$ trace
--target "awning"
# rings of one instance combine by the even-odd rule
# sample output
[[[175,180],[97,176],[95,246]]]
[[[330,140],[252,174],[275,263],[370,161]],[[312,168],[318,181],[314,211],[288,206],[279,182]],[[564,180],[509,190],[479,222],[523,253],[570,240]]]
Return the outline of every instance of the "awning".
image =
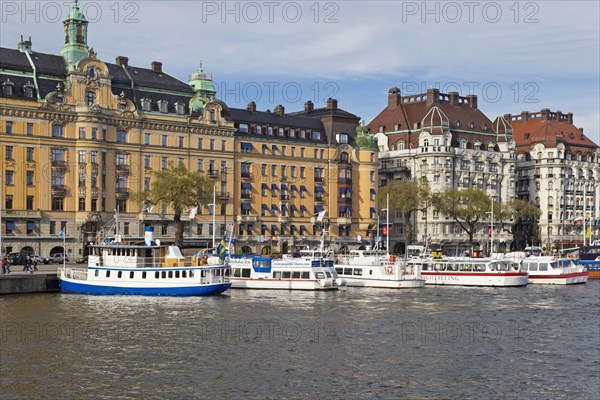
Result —
[[[269,148],[267,144],[263,144],[262,147],[264,149],[268,149]]]
[[[301,225],[300,228],[300,232],[305,232],[307,230],[305,226],[303,225]]]
[[[324,208],[320,205],[316,205],[315,208],[315,212],[320,212],[324,210]]]
[[[268,210],[268,206],[266,204],[262,204],[262,210]]]
[[[347,189],[347,193],[352,194],[352,187],[348,187]]]
[[[340,205],[338,209],[339,209],[339,212],[344,212],[346,209],[346,207],[342,205]]]
[[[30,230],[34,230],[35,228],[35,222],[33,221],[27,221],[27,229]]]
[[[352,213],[352,206],[347,206],[347,211],[348,213]]]
[[[272,145],[272,150],[274,151],[278,150],[278,146],[276,145]]]
[[[250,203],[242,203],[241,208],[242,206],[242,210],[250,210],[251,208],[251,207]]]
[[[281,206],[282,213],[283,212],[287,212],[288,210],[287,206],[285,204]]]
[[[279,190],[277,185],[276,184],[272,184],[271,186],[271,190]]]
[[[244,150],[252,150],[253,148],[253,147],[252,143],[249,143],[241,142],[241,149]]]
[[[376,190],[372,188],[370,190],[371,195],[372,194],[376,194]]]
[[[300,191],[302,192],[303,191],[307,191],[306,187],[302,185],[301,187],[300,185]]]
[[[271,229],[274,231],[278,231],[278,227],[275,225],[271,225]]]
[[[372,207],[370,208],[370,212],[374,214],[375,212],[376,214],[376,209]]]
[[[283,191],[287,191],[288,189],[286,184],[281,184],[281,190]]]
[[[9,230],[13,230],[14,228],[14,222],[10,220],[7,220],[6,223],[6,229]]]
[[[252,188],[252,187],[251,183],[243,182],[242,185],[242,189],[247,190],[251,190]]]
[[[300,207],[300,211],[305,212],[307,212],[308,211],[305,205],[301,205]]]
[[[295,205],[291,205],[290,207],[291,211],[295,212],[297,211],[297,207]]]
[[[297,191],[297,189],[296,185],[291,185],[290,190],[293,191]]]
[[[324,193],[325,191],[323,187],[321,186],[316,186],[315,189],[315,193]]]
[[[271,210],[275,210],[278,211],[279,210],[278,206],[276,204],[272,204],[271,208],[273,209]]]
[[[268,184],[264,183],[263,182],[261,188],[264,189],[268,190],[269,189]]]
[[[290,225],[290,231],[293,232],[297,231],[297,227],[294,225]]]

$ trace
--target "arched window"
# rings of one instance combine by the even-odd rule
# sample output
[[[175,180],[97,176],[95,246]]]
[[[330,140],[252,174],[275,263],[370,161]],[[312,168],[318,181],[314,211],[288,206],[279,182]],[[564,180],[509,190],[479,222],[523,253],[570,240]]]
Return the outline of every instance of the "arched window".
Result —
[[[428,147],[429,145],[429,141],[428,139],[424,139],[423,144],[424,147]]]
[[[87,91],[86,94],[86,105],[89,107],[95,104],[96,102],[96,93],[92,91]]]
[[[346,152],[342,152],[340,156],[340,162],[345,163],[347,163],[349,158],[348,157],[348,153]]]
[[[459,143],[459,147],[462,149],[466,149],[467,147],[467,140],[464,138],[460,138]]]
[[[397,146],[398,148],[398,150],[404,150],[405,146],[405,145],[404,141],[400,141]]]

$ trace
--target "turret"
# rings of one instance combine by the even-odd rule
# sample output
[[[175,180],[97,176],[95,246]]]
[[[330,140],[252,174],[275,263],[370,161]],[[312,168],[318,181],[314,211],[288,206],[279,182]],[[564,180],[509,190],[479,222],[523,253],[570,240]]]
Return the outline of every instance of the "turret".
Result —
[[[190,109],[192,113],[201,111],[207,103],[214,100],[216,93],[211,74],[203,73],[202,64],[201,62],[198,71],[190,76],[189,85],[195,92],[195,94],[190,101]]]
[[[78,5],[78,1],[75,0],[73,5],[66,18],[63,22],[65,31],[65,43],[60,53],[64,59],[67,66],[67,71],[72,71],[77,63],[82,59],[88,57],[87,32],[88,22]]]

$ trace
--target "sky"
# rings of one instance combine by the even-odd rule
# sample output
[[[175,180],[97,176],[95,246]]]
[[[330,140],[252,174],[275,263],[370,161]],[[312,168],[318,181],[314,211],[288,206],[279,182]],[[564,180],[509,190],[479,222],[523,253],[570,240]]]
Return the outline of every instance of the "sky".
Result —
[[[300,111],[307,99],[322,107],[328,97],[337,98],[339,107],[358,115],[367,123],[386,106],[388,88],[396,86],[406,95],[426,92],[428,87],[438,87],[442,92],[457,91],[462,95],[476,94],[480,108],[492,121],[496,116],[546,108],[574,113],[574,123],[593,141],[600,145],[600,8],[598,1],[295,1],[81,1],[80,6],[89,21],[88,43],[103,61],[113,62],[117,56],[128,56],[130,65],[149,68],[152,61],[161,61],[165,72],[186,82],[201,63],[205,72],[212,73],[220,98],[231,107],[245,108],[248,102],[255,101],[259,110],[272,110],[281,103],[287,111]],[[71,4],[69,0],[28,2],[0,0],[0,46],[15,49],[21,35],[32,38],[34,51],[58,54],[64,42],[62,22]]]

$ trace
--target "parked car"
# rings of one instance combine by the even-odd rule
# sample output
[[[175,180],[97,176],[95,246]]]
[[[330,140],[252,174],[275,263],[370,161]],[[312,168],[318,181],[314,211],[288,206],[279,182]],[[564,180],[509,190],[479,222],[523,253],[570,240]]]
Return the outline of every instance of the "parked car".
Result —
[[[37,261],[38,264],[48,264],[49,260],[44,257],[37,255],[31,255],[33,256],[29,256],[33,259],[31,260]]]
[[[88,255],[84,255],[86,256],[81,257],[77,259],[76,258],[76,263],[81,264],[86,264],[88,261]]]
[[[23,265],[25,259],[25,255],[24,255],[20,253],[10,253],[8,256],[8,262],[13,265]]]
[[[55,253],[49,257],[49,262],[52,263],[60,263],[67,262],[69,261],[68,256],[62,253]]]

